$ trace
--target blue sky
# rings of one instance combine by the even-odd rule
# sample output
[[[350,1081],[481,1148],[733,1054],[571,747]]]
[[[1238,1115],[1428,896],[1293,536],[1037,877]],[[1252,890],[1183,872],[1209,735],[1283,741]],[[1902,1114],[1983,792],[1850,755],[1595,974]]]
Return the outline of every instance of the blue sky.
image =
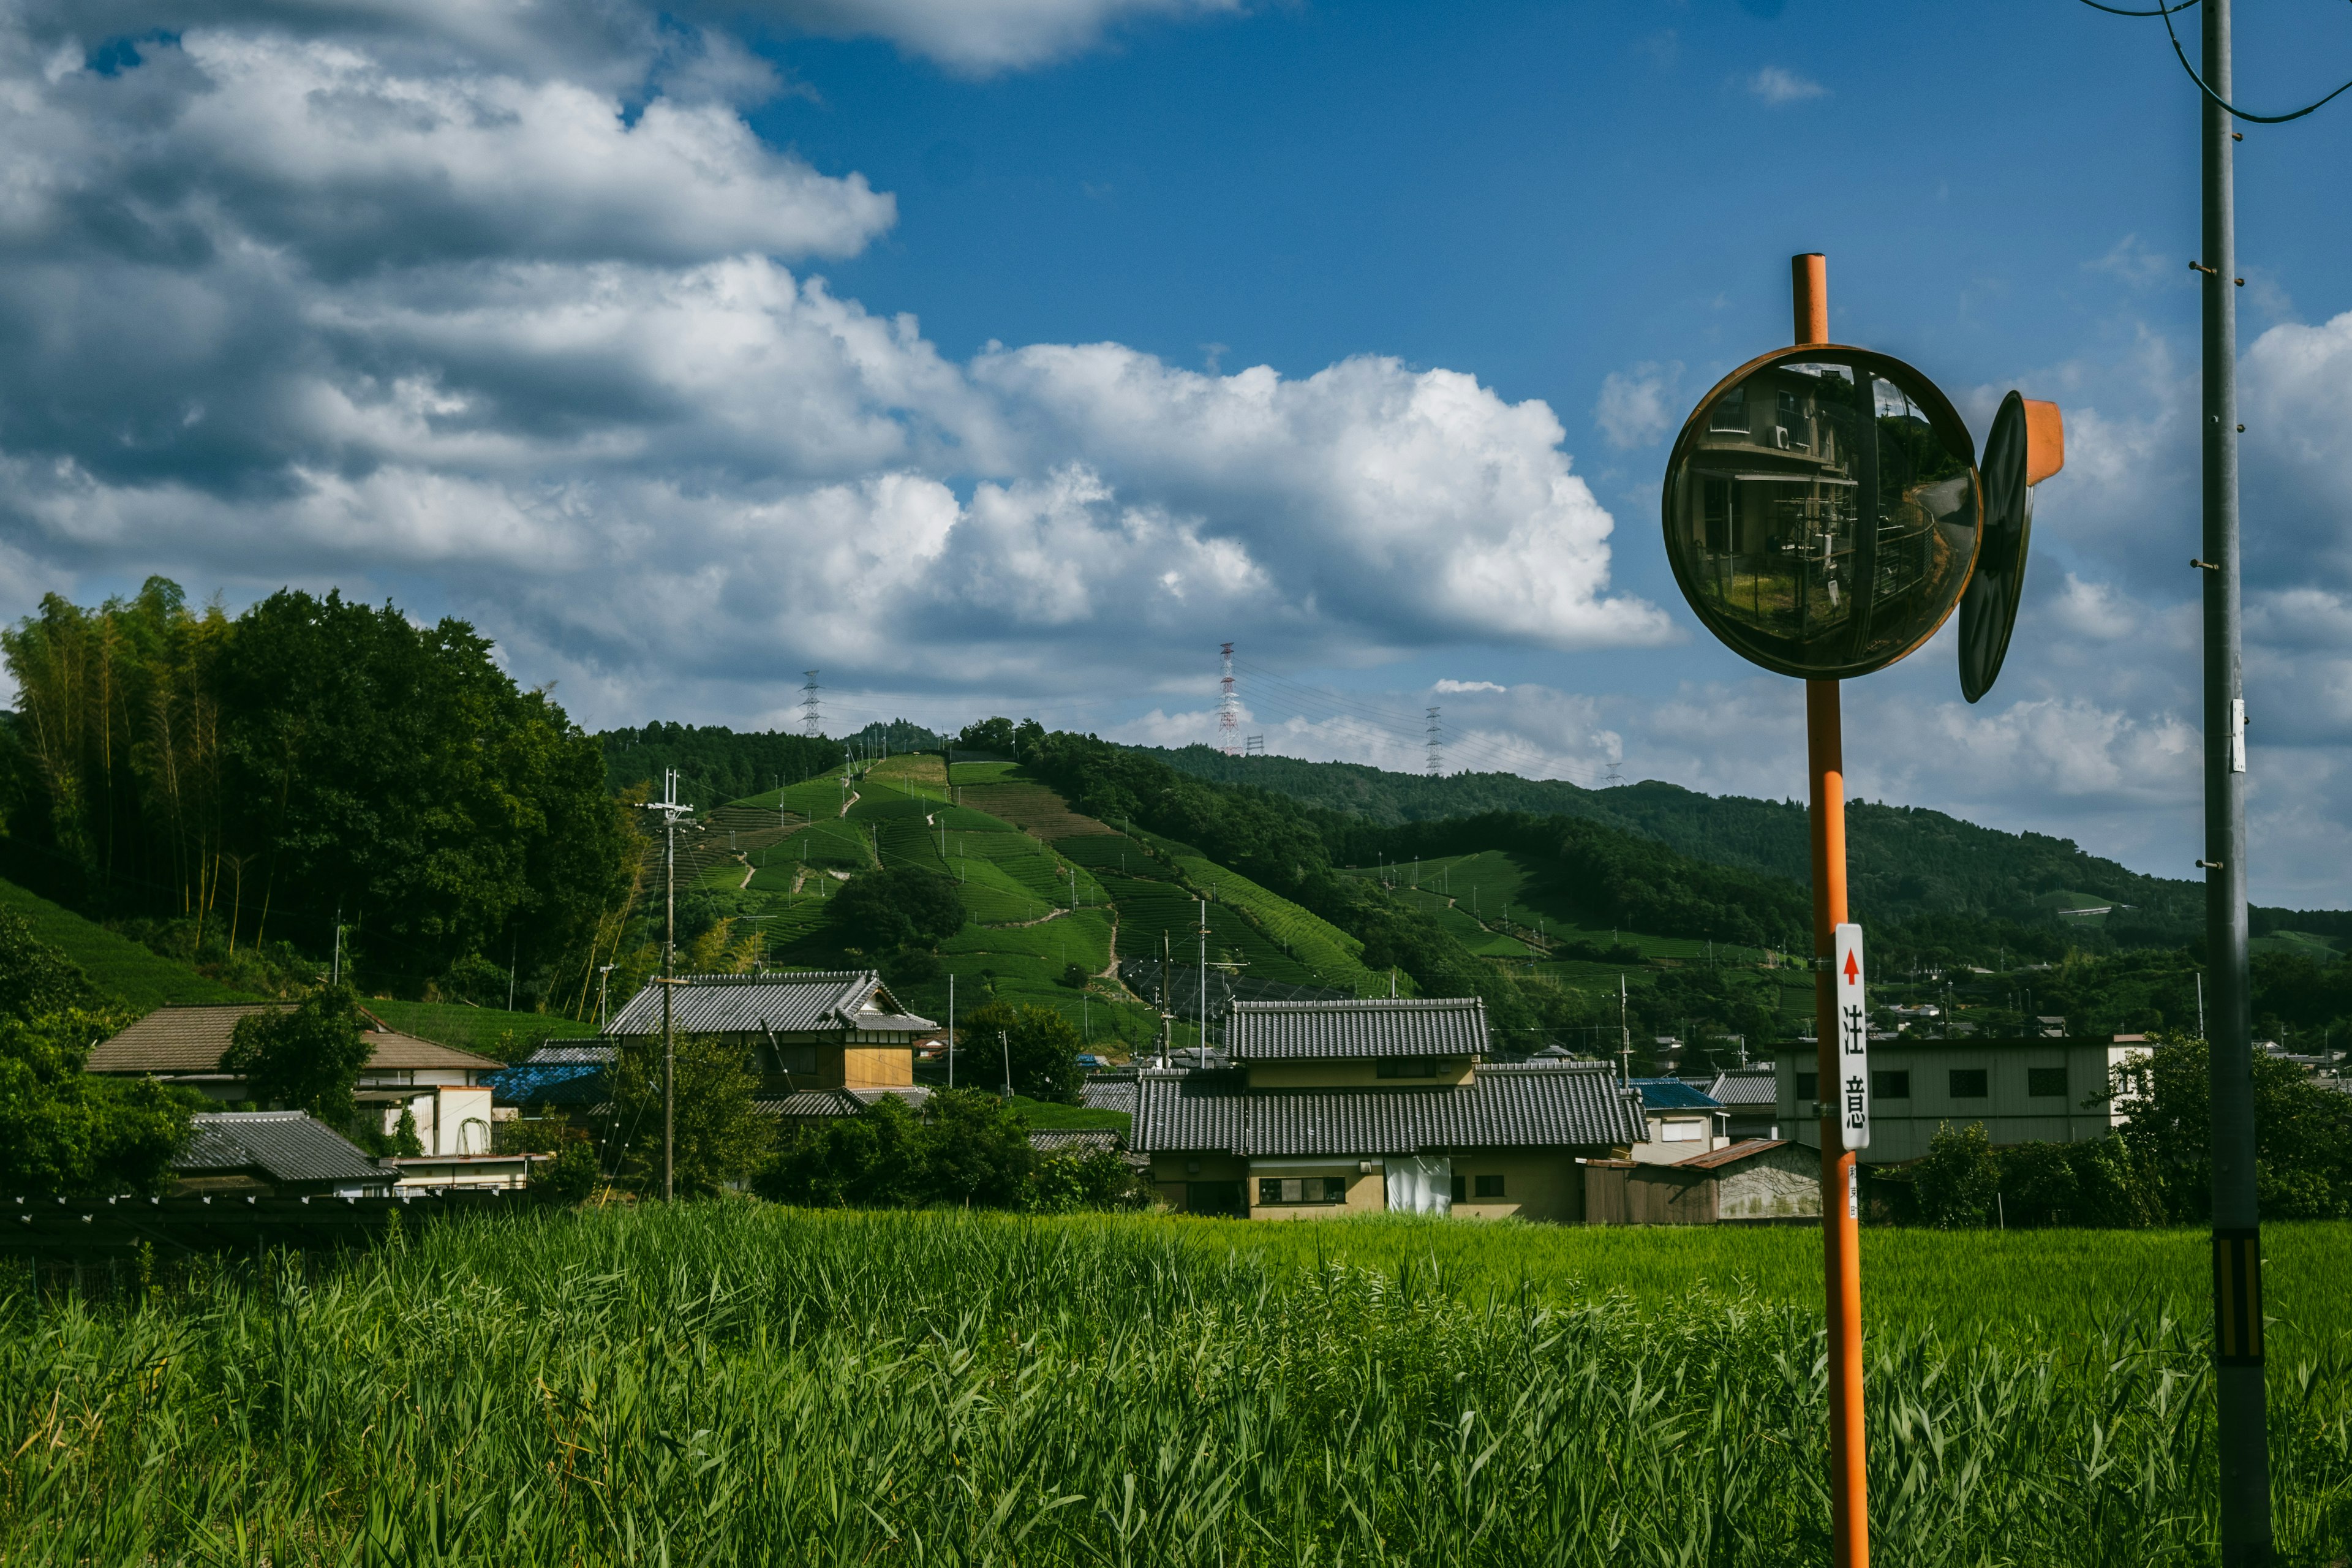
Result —
[[[752,727],[791,721],[801,668],[821,667],[833,713],[952,722],[996,710],[1139,740],[1212,739],[1216,643],[1240,643],[1248,730],[1278,750],[1418,766],[1422,710],[1444,706],[1452,763],[1777,795],[1801,790],[1797,693],[1706,639],[1680,603],[1657,546],[1657,481],[1673,426],[1722,371],[1787,337],[1786,258],[1829,252],[1834,335],[1908,358],[1983,426],[2011,386],[2067,407],[2074,460],[2042,493],[2024,618],[2001,685],[1975,709],[1960,702],[1948,637],[1847,694],[1857,790],[2070,837],[2143,868],[2182,876],[2197,854],[2195,628],[2196,100],[2158,25],[2076,5],[1223,4],[1223,0],[800,0],[663,11],[632,6],[101,4],[4,11],[0,326],[21,374],[0,395],[0,616],[58,590],[89,602],[160,571],[235,606],[290,582],[469,617],[591,726],[674,717]],[[2249,127],[2239,163],[2257,899],[2310,905],[2352,901],[2352,568],[2342,498],[2352,479],[2352,205],[2340,201],[2351,99],[2293,127]],[[2256,108],[2302,101],[2352,74],[2352,15],[2294,0],[2241,16],[2238,93]]]

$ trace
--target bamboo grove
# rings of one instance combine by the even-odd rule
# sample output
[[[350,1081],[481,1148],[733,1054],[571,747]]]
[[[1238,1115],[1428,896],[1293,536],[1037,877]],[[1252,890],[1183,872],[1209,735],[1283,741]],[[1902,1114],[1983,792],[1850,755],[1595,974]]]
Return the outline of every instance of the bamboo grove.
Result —
[[[36,615],[0,635],[0,652],[17,688],[16,711],[0,719],[0,873],[94,915],[161,923],[191,952],[291,942],[311,956],[329,953],[341,923],[347,957],[365,984],[406,995],[458,985],[477,970],[517,976],[521,995],[569,1003],[597,947],[610,947],[631,893],[635,838],[605,788],[601,752],[543,691],[521,691],[493,660],[491,645],[459,620],[421,626],[396,609],[282,590],[232,619],[217,605],[192,607],[176,584],[153,577],[134,595],[87,609],[49,595]]]

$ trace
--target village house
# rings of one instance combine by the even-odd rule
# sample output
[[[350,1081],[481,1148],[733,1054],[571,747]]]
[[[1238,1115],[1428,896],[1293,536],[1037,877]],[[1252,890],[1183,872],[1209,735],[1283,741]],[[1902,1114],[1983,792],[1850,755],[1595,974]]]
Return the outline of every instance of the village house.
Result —
[[[1992,1144],[2003,1147],[2032,1141],[2074,1142],[2104,1137],[2122,1124],[2111,1095],[2112,1075],[2138,1047],[2126,1041],[2083,1037],[1927,1039],[1906,1036],[1870,1043],[1871,1142],[1859,1155],[1865,1164],[1899,1163],[1921,1157],[1939,1127],[1983,1123]],[[1815,1056],[1808,1051],[1783,1054],[1777,1068],[1777,1111],[1784,1132],[1808,1147],[1819,1148],[1819,1123],[1812,1108],[1820,1099]]]
[[[740,1046],[761,1079],[759,1109],[785,1121],[856,1115],[887,1094],[919,1106],[930,1091],[914,1083],[915,1052],[943,1036],[941,1026],[902,1007],[874,970],[687,976],[671,984],[671,1026],[677,1034],[716,1037]],[[658,1037],[663,1027],[662,984],[641,990],[607,1025],[607,1036],[615,1045]]]
[[[1647,1142],[1633,1150],[1630,1157],[1637,1163],[1669,1164],[1728,1145],[1729,1140],[1723,1124],[1728,1118],[1724,1107],[1707,1093],[1677,1078],[1632,1079],[1631,1087],[1639,1095],[1648,1132]]]
[[[1544,1058],[1519,1064],[1488,1064],[1488,1025],[1478,999],[1364,999],[1234,1004],[1225,1031],[1230,1068],[1189,1071],[1147,1068],[1138,1074],[1131,1147],[1149,1161],[1160,1195],[1178,1211],[1266,1218],[1308,1218],[1381,1210],[1574,1222],[1584,1218],[1580,1157],[1621,1157],[1648,1140],[1640,1101],[1602,1063]]]
[[[492,1153],[493,1095],[487,1079],[503,1065],[495,1059],[392,1030],[369,1014],[364,1037],[371,1053],[358,1078],[354,1097],[375,1116],[385,1134],[396,1131],[403,1111],[412,1114],[423,1151],[430,1156],[487,1156]],[[84,1070],[104,1076],[143,1077],[197,1090],[223,1106],[248,1102],[253,1097],[244,1076],[223,1069],[221,1063],[239,1020],[258,1014],[292,1011],[291,1002],[160,1007],[92,1048]]]
[[[1775,1066],[1768,1062],[1721,1069],[1708,1078],[1685,1079],[1725,1109],[1720,1131],[1735,1142],[1751,1139],[1778,1140],[1780,1136]]]
[[[382,1197],[393,1194],[399,1176],[326,1125],[299,1110],[199,1112],[192,1118],[190,1141],[169,1163],[173,1195]]]

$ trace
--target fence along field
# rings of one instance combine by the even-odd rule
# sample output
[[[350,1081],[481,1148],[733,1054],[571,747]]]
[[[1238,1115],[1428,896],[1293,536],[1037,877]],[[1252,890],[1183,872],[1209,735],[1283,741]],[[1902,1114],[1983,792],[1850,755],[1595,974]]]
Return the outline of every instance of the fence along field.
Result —
[[[568,1564],[847,1563],[1780,1565],[1824,1556],[1816,1238],[1797,1231],[1612,1233],[1386,1220],[1259,1228],[1211,1221],[802,1212],[721,1202],[667,1210],[539,1213],[427,1231],[369,1252],[170,1276],[142,1307],[0,1292],[0,1547],[12,1561]],[[1900,1231],[1871,1235],[1872,1500],[1879,1561],[1906,1564],[2178,1564],[2214,1560],[2200,1234],[2048,1233],[2004,1237],[1980,1264],[1975,1237]],[[2352,1226],[2275,1226],[2273,1290],[2293,1310],[2273,1331],[2273,1472],[2284,1562],[2324,1563],[2352,1536],[2343,1259]]]

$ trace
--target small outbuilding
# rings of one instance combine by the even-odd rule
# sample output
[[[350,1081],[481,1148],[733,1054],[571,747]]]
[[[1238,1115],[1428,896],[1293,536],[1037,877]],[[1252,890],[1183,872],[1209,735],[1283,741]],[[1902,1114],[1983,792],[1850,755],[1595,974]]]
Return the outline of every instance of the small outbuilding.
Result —
[[[1818,1224],[1822,1215],[1819,1154],[1786,1140],[1748,1139],[1668,1164],[1598,1158],[1584,1162],[1586,1222],[1590,1224],[1679,1225],[1737,1224]]]

